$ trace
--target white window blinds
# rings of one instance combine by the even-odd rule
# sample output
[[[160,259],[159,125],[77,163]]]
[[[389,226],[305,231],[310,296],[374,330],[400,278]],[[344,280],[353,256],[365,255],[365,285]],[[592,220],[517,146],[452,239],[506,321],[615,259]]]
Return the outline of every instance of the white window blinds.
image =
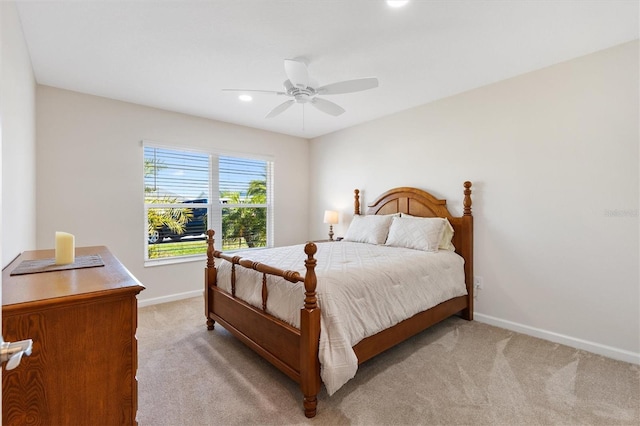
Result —
[[[195,257],[201,258],[206,252],[206,229],[216,230],[216,249],[231,250],[272,246],[272,206],[273,193],[272,184],[273,162],[265,160],[144,145],[144,177],[145,189],[144,200],[147,228],[145,234],[145,258],[148,262]]]

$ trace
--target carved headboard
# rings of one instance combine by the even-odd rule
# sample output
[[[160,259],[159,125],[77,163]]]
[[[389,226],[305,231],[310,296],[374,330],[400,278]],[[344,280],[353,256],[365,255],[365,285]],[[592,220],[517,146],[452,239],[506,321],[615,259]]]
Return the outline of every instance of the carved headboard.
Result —
[[[449,211],[446,204],[446,200],[439,199],[421,189],[409,187],[398,187],[385,192],[368,206],[367,215],[378,215],[402,213],[420,217],[440,217],[447,218],[454,229],[453,243],[457,253],[465,259],[465,279],[468,293],[471,295],[470,299],[472,304],[473,298],[473,219],[471,208],[472,204],[471,195],[471,182],[467,181],[464,184],[463,216],[455,217]],[[360,209],[359,190],[355,189],[354,214],[361,214]]]

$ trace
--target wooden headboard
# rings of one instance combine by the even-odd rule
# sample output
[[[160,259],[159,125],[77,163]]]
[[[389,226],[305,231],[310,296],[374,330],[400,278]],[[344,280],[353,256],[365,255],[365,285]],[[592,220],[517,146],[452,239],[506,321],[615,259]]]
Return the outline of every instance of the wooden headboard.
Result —
[[[402,213],[420,217],[440,217],[447,218],[454,229],[453,243],[457,253],[465,259],[465,278],[469,299],[470,313],[473,314],[473,218],[471,208],[472,204],[471,195],[471,182],[467,181],[464,184],[463,216],[455,217],[449,211],[446,204],[446,200],[439,199],[424,190],[408,187],[395,188],[385,192],[369,205],[366,214],[371,215],[378,215]],[[361,215],[360,209],[359,190],[355,189],[354,214]]]

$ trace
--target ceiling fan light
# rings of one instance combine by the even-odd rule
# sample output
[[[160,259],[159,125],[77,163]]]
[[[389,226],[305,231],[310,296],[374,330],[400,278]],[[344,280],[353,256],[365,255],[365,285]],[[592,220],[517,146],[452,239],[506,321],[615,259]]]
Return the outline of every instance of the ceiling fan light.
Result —
[[[243,101],[244,102],[248,102],[252,101],[253,97],[247,94],[242,94],[238,96],[239,100]]]
[[[389,7],[395,8],[399,8],[405,6],[407,3],[408,5],[409,0],[387,0],[386,2]]]

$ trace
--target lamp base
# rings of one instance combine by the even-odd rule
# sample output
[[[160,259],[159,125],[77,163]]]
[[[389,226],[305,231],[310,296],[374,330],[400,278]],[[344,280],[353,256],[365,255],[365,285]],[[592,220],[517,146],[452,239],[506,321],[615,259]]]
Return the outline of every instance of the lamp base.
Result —
[[[334,234],[332,225],[330,224],[329,232],[328,236],[329,234],[329,241],[333,241],[333,238]]]

